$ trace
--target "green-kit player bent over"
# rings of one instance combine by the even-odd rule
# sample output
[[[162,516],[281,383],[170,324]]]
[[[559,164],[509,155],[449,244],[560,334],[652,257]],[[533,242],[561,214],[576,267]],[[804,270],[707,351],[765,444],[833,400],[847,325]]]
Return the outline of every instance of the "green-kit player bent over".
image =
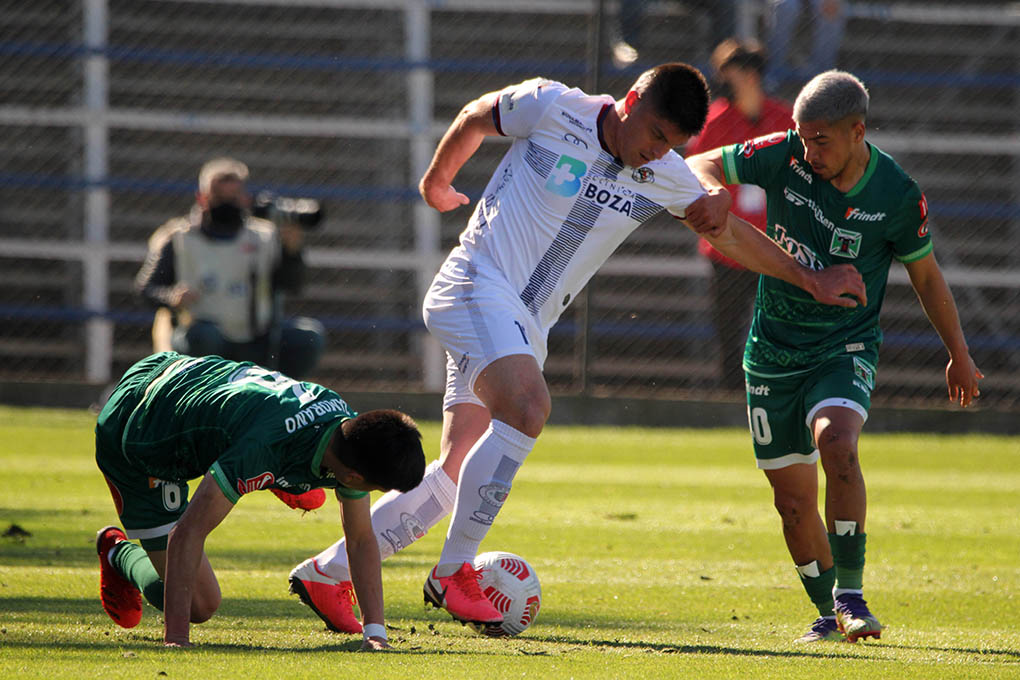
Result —
[[[245,494],[267,488],[299,493],[318,488],[333,488],[340,504],[341,521],[348,547],[354,585],[365,623],[363,649],[386,649],[379,550],[370,523],[369,490],[414,489],[422,479],[425,465],[419,430],[409,416],[389,409],[356,414],[337,393],[313,383],[297,381],[246,362],[239,363],[216,357],[195,358],[165,351],[142,360],[128,369],[99,415],[96,430],[96,460],[107,481],[123,528],[107,527],[96,536],[101,568],[101,596],[104,609],[121,627],[135,627],[142,616],[141,594],[165,615],[164,643],[170,646],[190,646],[189,623],[208,621],[220,604],[220,589],[204,550],[205,539]],[[187,481],[204,476],[190,500]],[[126,539],[140,539],[141,547]]]
[[[879,638],[883,627],[868,608],[862,594],[865,547],[866,490],[858,459],[858,438],[868,413],[882,334],[878,322],[891,260],[902,261],[924,310],[950,353],[946,376],[950,399],[966,407],[978,393],[978,380],[983,377],[970,357],[953,298],[934,257],[924,196],[918,186],[889,156],[865,140],[868,93],[859,80],[847,72],[829,71],[816,76],[801,91],[794,105],[795,130],[780,132],[689,158],[688,164],[706,187],[729,183],[754,183],[766,189],[768,235],[803,264],[818,269],[849,262],[859,270],[867,287],[866,299],[852,309],[821,305],[776,278],[761,277],[744,358],[749,420],[757,463],[770,481],[788,549],[804,586],[819,615],[801,641]],[[817,505],[817,460],[826,474],[825,521],[820,517]]]

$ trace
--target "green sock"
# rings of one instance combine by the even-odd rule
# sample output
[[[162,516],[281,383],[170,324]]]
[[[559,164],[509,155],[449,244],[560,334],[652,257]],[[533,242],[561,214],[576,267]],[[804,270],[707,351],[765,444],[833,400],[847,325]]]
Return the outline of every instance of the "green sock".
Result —
[[[812,602],[818,610],[820,617],[833,617],[834,602],[833,597],[833,587],[836,577],[835,567],[830,567],[827,571],[819,572],[817,576],[808,576],[804,574],[804,568],[799,566],[798,570],[802,584]],[[813,562],[808,567],[813,565],[817,570],[817,563]]]
[[[835,565],[836,574],[835,585],[836,589],[855,590],[861,590],[863,583],[863,573],[865,562],[865,554],[866,534],[845,535],[828,534],[828,537]]]
[[[149,559],[145,550],[137,544],[126,541],[120,544],[113,556],[111,563],[124,577],[138,588],[151,605],[162,611],[163,607],[164,584]]]

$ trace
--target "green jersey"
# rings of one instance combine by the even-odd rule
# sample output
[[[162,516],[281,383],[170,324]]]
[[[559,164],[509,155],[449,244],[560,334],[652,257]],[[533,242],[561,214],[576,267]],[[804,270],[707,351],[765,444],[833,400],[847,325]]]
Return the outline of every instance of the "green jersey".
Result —
[[[195,358],[167,352],[144,359],[129,370],[98,418],[97,431],[114,434],[126,462],[159,480],[181,482],[210,473],[232,503],[248,492],[272,487],[300,494],[312,488],[336,488],[343,497],[360,498],[366,493],[342,487],[321,463],[327,445],[340,423],[357,415],[337,393],[313,383],[299,382],[247,362],[239,363],[216,357]]]
[[[869,143],[870,160],[861,180],[845,194],[815,174],[804,160],[804,149],[796,130],[776,133],[723,148],[722,155],[726,183],[754,183],[765,189],[767,197],[767,235],[805,266],[818,270],[840,263],[851,263],[860,273],[867,288],[868,306],[845,308],[818,303],[803,290],[778,279],[766,276],[760,277],[752,324],[745,352],[744,369],[753,375],[776,376],[802,372],[839,353],[864,352],[875,356],[882,337],[879,320],[891,260],[913,262],[932,252],[925,198],[915,181],[889,156]]]

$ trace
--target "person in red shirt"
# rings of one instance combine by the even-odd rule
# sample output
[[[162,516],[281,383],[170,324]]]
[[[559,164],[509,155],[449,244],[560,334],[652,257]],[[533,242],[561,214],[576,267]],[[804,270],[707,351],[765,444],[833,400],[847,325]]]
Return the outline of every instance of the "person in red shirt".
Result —
[[[700,135],[690,141],[686,148],[686,156],[794,127],[791,108],[786,102],[767,96],[762,84],[766,64],[765,51],[755,40],[741,41],[730,38],[720,43],[713,52],[711,60],[718,85],[718,96],[711,102],[706,124]],[[758,279],[758,275],[718,252],[702,238],[699,242],[699,253],[708,258],[712,266],[713,321],[720,353],[720,387],[744,391],[744,376],[742,360]],[[732,212],[764,231],[766,224],[766,203],[764,191],[755,185],[727,185],[733,199]]]

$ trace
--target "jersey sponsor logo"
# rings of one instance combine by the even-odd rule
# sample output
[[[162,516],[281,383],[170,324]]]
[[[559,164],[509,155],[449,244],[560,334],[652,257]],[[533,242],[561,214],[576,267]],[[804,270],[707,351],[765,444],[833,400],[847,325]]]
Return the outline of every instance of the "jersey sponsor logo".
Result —
[[[624,196],[634,197],[635,192],[626,186],[617,182],[610,178],[596,175],[586,178],[586,183],[594,183],[599,185],[599,187],[609,190]]]
[[[591,199],[599,204],[626,215],[630,216],[633,204],[631,199],[606,189],[601,189],[592,183],[588,183],[584,193],[584,197]]]
[[[856,258],[859,253],[861,244],[863,239],[861,233],[835,227],[829,249],[829,253],[837,256],[851,258]]]
[[[554,166],[545,185],[546,189],[560,196],[567,197],[575,195],[581,189],[581,179],[587,171],[587,166],[584,162],[564,154],[559,157]]]
[[[749,381],[745,380],[746,390],[748,394],[759,396],[769,396],[770,390],[770,386],[766,385],[752,385]]]
[[[237,479],[237,492],[241,495],[266,488],[274,483],[275,479],[273,473],[266,471],[254,477],[246,479]]]
[[[787,231],[782,225],[776,224],[773,239],[789,253],[798,263],[815,271],[823,269],[824,265],[813,251],[808,247],[790,236]]]
[[[777,132],[762,136],[743,142],[741,153],[744,158],[751,158],[757,150],[778,144],[786,139],[786,132]]]
[[[325,401],[314,403],[285,419],[285,427],[288,433],[293,433],[311,423],[321,416],[337,413],[345,413],[349,412],[349,406],[341,399],[330,399]]]
[[[784,195],[788,201],[799,207],[806,205],[810,208],[816,220],[831,230],[835,229],[835,224],[830,219],[826,217],[821,208],[817,206],[813,199],[804,196],[792,190],[788,187],[784,187]]]
[[[569,113],[561,110],[561,115],[566,118],[568,123],[573,126],[578,128],[590,134],[593,133],[593,129],[587,126],[580,120]]]
[[[632,173],[632,179],[639,183],[654,183],[654,173],[653,169],[646,167],[635,168]]]
[[[583,147],[584,149],[588,149],[588,143],[578,137],[572,133],[567,133],[563,135],[563,139],[577,146]]]
[[[813,183],[813,178],[811,174],[802,167],[795,157],[791,154],[790,161],[790,166],[796,174],[810,184]]]
[[[866,348],[864,343],[849,343],[845,345],[845,350],[849,353],[862,351]]]
[[[849,220],[856,220],[872,222],[879,221],[885,218],[887,214],[883,212],[873,213],[868,213],[853,207],[849,207],[844,215],[844,219]]]
[[[854,373],[859,378],[867,385],[869,391],[874,388],[875,370],[873,366],[868,362],[859,357],[854,356],[853,359]]]
[[[508,112],[512,112],[516,106],[516,101],[510,92],[504,92],[500,97],[500,106],[504,107]]]
[[[920,219],[921,223],[917,232],[918,237],[924,238],[929,233],[928,224],[928,207],[925,195],[923,193],[919,202]]]

